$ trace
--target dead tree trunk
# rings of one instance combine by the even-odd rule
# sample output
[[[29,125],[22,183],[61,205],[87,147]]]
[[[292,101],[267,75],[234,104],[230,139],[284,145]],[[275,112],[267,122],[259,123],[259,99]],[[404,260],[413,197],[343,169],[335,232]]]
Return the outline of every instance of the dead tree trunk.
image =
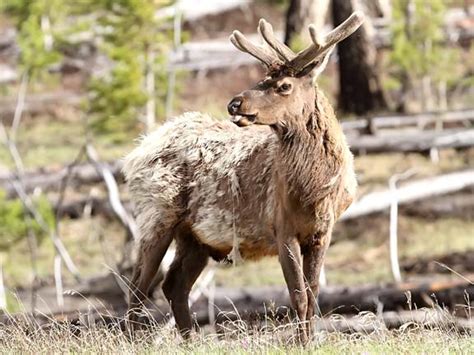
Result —
[[[455,172],[447,174],[415,181],[402,186],[397,189],[397,199],[399,205],[417,201],[428,198],[460,191],[467,188],[474,186],[474,169],[459,172]],[[390,207],[392,196],[392,192],[389,190],[373,192],[362,197],[343,213],[340,220],[351,219],[383,211]]]
[[[367,17],[365,24],[358,29],[353,36],[338,44],[339,66],[339,81],[340,87],[339,102],[339,106],[341,110],[362,115],[370,112],[383,110],[387,109],[387,101],[384,94],[377,68],[376,52],[375,43],[372,39],[373,30]],[[352,12],[359,9],[358,0],[333,0],[333,4],[332,11],[334,26],[336,26],[343,22]]]
[[[329,5],[329,0],[291,0],[286,16],[285,44],[290,45],[294,39],[301,35],[306,35],[305,32],[309,24],[313,23],[318,29],[323,27]]]

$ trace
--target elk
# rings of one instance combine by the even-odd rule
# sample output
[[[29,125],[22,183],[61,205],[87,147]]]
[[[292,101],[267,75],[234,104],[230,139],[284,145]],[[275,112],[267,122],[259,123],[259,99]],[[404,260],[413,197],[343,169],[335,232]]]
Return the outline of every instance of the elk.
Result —
[[[188,301],[190,290],[210,258],[220,261],[231,255],[235,258],[256,259],[269,255],[278,255],[289,292],[292,306],[298,318],[299,339],[304,343],[313,332],[316,296],[319,290],[319,276],[334,224],[343,211],[347,209],[353,200],[357,186],[353,165],[353,158],[332,108],[323,94],[313,82],[324,68],[335,45],[357,30],[363,21],[363,14],[357,12],[325,36],[318,36],[314,27],[308,27],[313,44],[297,54],[275,37],[271,25],[262,19],[259,24],[259,31],[267,45],[255,45],[236,30],[229,38],[236,48],[255,57],[267,67],[267,75],[256,86],[235,96],[228,105],[229,121],[219,121],[200,113],[186,113],[165,123],[158,129],[142,139],[141,144],[125,158],[123,170],[134,205],[140,236],[137,247],[137,259],[132,278],[129,305],[129,318],[131,322],[138,318],[144,300],[149,296],[150,285],[171,242],[176,242],[176,254],[161,288],[171,307],[179,330],[185,338],[189,336],[193,326]]]

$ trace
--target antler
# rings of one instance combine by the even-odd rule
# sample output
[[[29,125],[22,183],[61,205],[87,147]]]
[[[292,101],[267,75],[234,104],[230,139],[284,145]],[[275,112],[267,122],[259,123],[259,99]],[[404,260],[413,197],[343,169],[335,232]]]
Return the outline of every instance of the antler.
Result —
[[[296,54],[288,47],[283,43],[276,39],[271,24],[263,19],[260,19],[258,29],[261,36],[273,51],[263,46],[259,46],[254,44],[250,41],[239,31],[234,31],[230,37],[230,40],[236,48],[253,56],[269,67],[276,64],[284,64],[289,62],[295,58]]]
[[[275,37],[272,26],[268,22],[263,19],[260,20],[258,28],[261,35],[272,51],[263,46],[254,44],[250,41],[239,31],[234,31],[230,37],[230,40],[236,48],[251,55],[263,63],[269,68],[276,64],[283,64],[299,72],[319,58],[327,53],[339,42],[343,40],[356,31],[363,22],[364,16],[362,12],[358,11],[354,13],[345,21],[325,36],[321,38],[317,35],[315,25],[309,25],[309,31],[313,44],[304,50],[296,54],[287,46]]]
[[[238,49],[243,52],[247,53],[251,55],[263,63],[268,67],[269,67],[278,62],[282,63],[275,54],[269,51],[263,46],[258,46],[254,44],[250,41],[239,31],[235,30],[229,38],[233,45]]]
[[[274,36],[273,28],[270,23],[263,19],[260,19],[258,29],[261,35],[266,42],[278,55],[282,60],[286,63],[294,59],[296,55],[291,49],[282,42],[276,39],[275,34]]]
[[[360,27],[364,20],[364,15],[361,11],[356,11],[345,21],[322,38],[317,33],[314,25],[309,25],[309,31],[313,44],[304,50],[298,53],[294,59],[287,64],[296,70],[301,70],[314,61],[324,55],[329,51],[339,42],[343,40],[352,34]]]

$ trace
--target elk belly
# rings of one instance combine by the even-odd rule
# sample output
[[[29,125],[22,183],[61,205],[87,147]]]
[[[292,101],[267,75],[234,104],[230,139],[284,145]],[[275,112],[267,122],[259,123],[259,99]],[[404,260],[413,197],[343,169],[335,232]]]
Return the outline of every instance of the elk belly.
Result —
[[[210,207],[199,209],[191,226],[192,232],[199,242],[211,248],[221,259],[230,254],[234,246],[236,247],[238,252],[243,259],[258,259],[264,256],[277,254],[277,247],[270,228],[266,227],[269,224],[262,221],[253,221],[243,220],[240,215],[229,210]]]
[[[196,212],[191,227],[193,233],[198,240],[211,248],[223,253],[227,252],[232,248],[234,235],[235,235],[235,228],[233,228],[233,217],[231,211],[220,209],[214,206],[203,207]]]

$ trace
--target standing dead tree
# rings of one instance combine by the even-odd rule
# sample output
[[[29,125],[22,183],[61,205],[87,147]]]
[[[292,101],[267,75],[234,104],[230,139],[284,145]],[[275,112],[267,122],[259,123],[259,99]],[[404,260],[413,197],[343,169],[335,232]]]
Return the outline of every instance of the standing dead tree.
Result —
[[[137,320],[144,300],[149,296],[150,285],[171,242],[175,239],[177,246],[176,255],[164,282],[163,291],[171,305],[178,328],[186,338],[193,327],[187,299],[192,286],[210,258],[221,260],[257,259],[266,255],[278,255],[288,287],[292,304],[300,321],[299,330],[300,340],[305,343],[312,331],[319,285],[318,281],[326,250],[330,241],[334,223],[352,202],[356,188],[353,160],[340,125],[323,93],[314,84],[314,80],[325,67],[334,46],[357,30],[363,21],[362,13],[354,13],[345,22],[325,36],[318,35],[314,27],[308,27],[313,44],[297,54],[275,38],[271,25],[264,20],[259,23],[260,33],[270,48],[255,45],[236,30],[229,39],[238,49],[255,57],[267,67],[267,76],[252,89],[244,91],[232,99],[227,108],[234,123],[217,121],[199,113],[189,113],[166,123],[143,140],[140,146],[127,156],[123,169],[135,207],[139,232],[138,256],[132,280],[129,311],[131,326]]]
[[[340,94],[338,104],[343,111],[355,113],[360,115],[375,111],[387,109],[387,103],[377,68],[377,63],[375,42],[372,40],[373,32],[369,21],[367,21],[358,31],[355,35],[338,45],[339,69],[339,86]],[[335,26],[344,21],[352,12],[360,6],[360,0],[333,0],[333,21]]]
[[[287,10],[286,19],[286,29],[284,42],[288,45],[290,45],[296,37],[303,34],[304,30],[312,23],[318,31],[322,29],[329,6],[329,0],[291,0]]]

